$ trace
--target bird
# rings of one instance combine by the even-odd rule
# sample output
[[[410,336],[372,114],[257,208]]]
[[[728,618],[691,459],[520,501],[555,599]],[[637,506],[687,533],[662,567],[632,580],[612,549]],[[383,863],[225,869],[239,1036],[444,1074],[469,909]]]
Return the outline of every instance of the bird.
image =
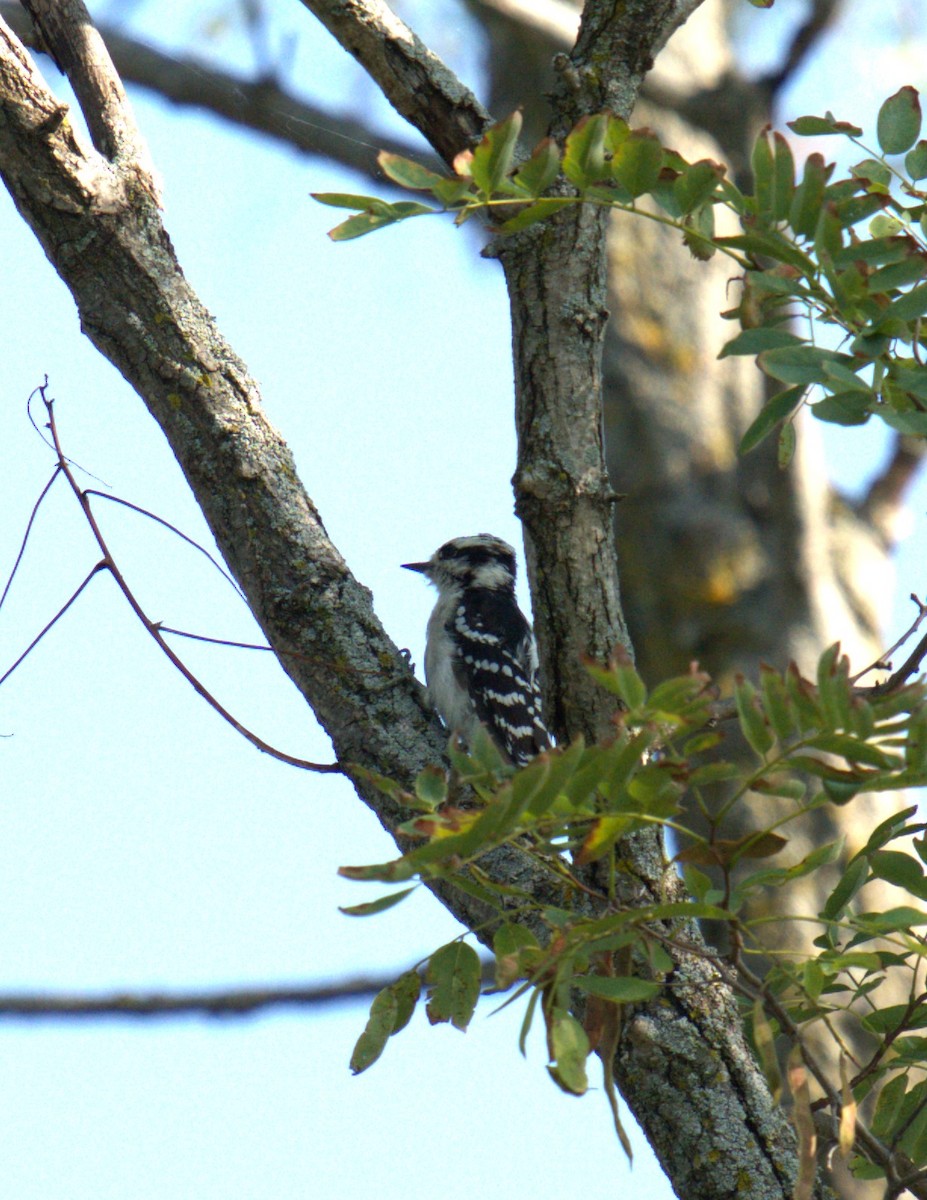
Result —
[[[515,598],[516,561],[513,546],[490,533],[453,538],[442,545],[427,561],[402,564],[404,568],[424,575],[438,589],[438,598],[427,625],[425,671],[429,698],[447,727],[470,745],[477,726],[482,723],[505,760],[519,768],[550,746],[550,738],[544,723],[538,679],[538,655],[533,633]]]

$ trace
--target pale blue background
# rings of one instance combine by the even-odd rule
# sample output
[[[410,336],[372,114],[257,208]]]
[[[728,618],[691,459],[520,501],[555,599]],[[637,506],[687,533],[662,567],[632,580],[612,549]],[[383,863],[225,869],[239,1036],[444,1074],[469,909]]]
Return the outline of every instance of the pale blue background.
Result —
[[[376,894],[335,877],[339,864],[382,860],[393,847],[344,782],[304,775],[258,754],[211,713],[157,652],[104,575],[0,692],[0,990],[101,991],[319,981],[404,968],[458,933],[454,921],[424,893],[378,919],[347,920],[336,909]],[[0,1025],[0,1187],[6,1200],[244,1200],[326,1194],[396,1198],[571,1194],[596,1200],[628,1187],[655,1200],[671,1195],[639,1137],[630,1176],[601,1091],[570,1100],[547,1082],[540,1039],[523,1062],[515,1046],[521,1006],[492,1017],[487,1003],[465,1036],[417,1017],[368,1074],[353,1080],[346,1064],[366,1011],[357,1005],[242,1021]],[[370,189],[368,182],[135,93],[136,112],[165,182],[166,221],[187,275],[263,386],[269,416],[285,434],[330,533],[373,596],[386,628],[420,663],[430,592],[397,564],[424,557],[449,535],[489,529],[517,542],[509,482],[514,463],[507,305],[498,266],[478,258],[473,237],[436,218],[335,247],[323,235],[339,216],[310,202],[309,191]],[[25,416],[26,397],[48,372],[68,453],[122,495],[207,540],[204,525],[161,437],[133,392],[79,333],[73,303],[5,195],[0,200],[0,317],[4,419],[0,567],[12,561],[31,506],[53,463]],[[854,5],[783,99],[783,118],[827,109],[872,128],[878,101],[903,81],[923,85],[924,19],[918,5]],[[253,640],[259,635],[246,610],[200,556],[141,518],[103,504],[97,509],[125,571],[153,618],[214,636]],[[59,483],[39,519],[24,567],[0,620],[1,672],[94,564],[94,548],[70,497]],[[240,719],[289,753],[325,760],[331,751],[300,698],[270,657],[181,642],[177,649]],[[216,9],[135,5],[134,25],[149,36],[249,67],[247,48],[233,30],[210,40]],[[279,29],[300,29],[295,84],[332,105],[343,96],[352,65],[301,8],[279,4]],[[465,21],[437,23],[423,0],[405,10],[476,87],[480,80]],[[856,488],[880,452],[865,432],[832,436],[833,469],[845,487]],[[744,42],[756,62],[799,10],[782,0],[771,14],[744,8]],[[913,502],[915,536],[905,545],[898,595],[924,590],[924,485]],[[351,83],[352,108],[397,129],[371,85]]]

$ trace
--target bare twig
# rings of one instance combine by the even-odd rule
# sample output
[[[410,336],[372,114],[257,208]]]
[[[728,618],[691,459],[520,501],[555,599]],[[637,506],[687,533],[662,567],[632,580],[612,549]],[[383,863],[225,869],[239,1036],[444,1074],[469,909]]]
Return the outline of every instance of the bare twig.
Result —
[[[84,489],[83,495],[88,497],[94,496],[125,507],[161,525],[205,556],[221,575],[232,587],[243,601],[245,599],[244,594],[236,582],[216,558],[205,547],[165,519],[146,509],[120,497],[94,489]]]
[[[103,569],[107,570],[114,580],[136,616],[172,664],[206,702],[232,727],[259,750],[281,761],[308,771],[322,773],[344,773],[340,763],[320,764],[292,756],[272,746],[239,722],[211,693],[174,652],[164,638],[158,623],[151,620],[143,610],[115,561],[94,515],[88,494],[80,488],[62,448],[54,415],[54,401],[47,398],[47,382],[37,389],[45,407],[48,419],[47,426],[58,460],[58,469],[67,481],[83,512],[103,557],[63,608],[55,616],[26,650],[0,679],[0,684],[10,675],[54,624],[68,609],[96,573]]]
[[[57,466],[33,506],[20,547],[0,597],[0,608],[2,608],[13,582],[25,552],[29,537],[40,507],[59,474],[59,470]]]
[[[850,682],[854,685],[867,674],[874,670],[891,670],[891,657],[918,629],[927,615],[927,606],[920,601],[916,594],[911,593],[910,598],[918,608],[918,614],[910,628],[890,647],[876,660],[856,675],[851,678]]]
[[[0,686],[10,677],[53,627],[65,614],[76,601],[91,581],[100,571],[106,568],[106,563],[101,562],[96,564],[66,602],[48,622],[7,670],[0,677]]]
[[[901,687],[916,673],[927,654],[927,634],[917,644],[912,652],[899,669],[892,674],[887,680],[868,689],[872,694],[877,696],[889,694]]]

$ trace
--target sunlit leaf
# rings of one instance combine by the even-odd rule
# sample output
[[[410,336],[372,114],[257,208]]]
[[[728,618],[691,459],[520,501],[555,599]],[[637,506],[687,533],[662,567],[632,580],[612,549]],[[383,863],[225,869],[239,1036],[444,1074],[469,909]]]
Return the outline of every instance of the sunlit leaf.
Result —
[[[469,172],[480,191],[487,196],[493,196],[512,167],[515,151],[523,120],[521,112],[517,110],[509,116],[487,130],[478,146],[474,148],[469,166]]]
[[[757,446],[784,420],[791,415],[802,401],[807,390],[805,385],[796,385],[781,392],[770,399],[742,437],[738,450],[742,456]]]
[[[566,207],[572,206],[576,202],[568,197],[543,197],[535,202],[522,208],[499,227],[502,233],[515,233],[527,228],[541,221],[549,219],[552,215]]]
[[[761,707],[758,702],[754,686],[741,675],[735,682],[735,702],[741,729],[748,743],[760,757],[764,757],[772,747],[774,742],[773,734],[767,724]]]
[[[700,160],[687,168],[675,181],[673,185],[674,195],[681,215],[691,212],[711,197],[725,173],[725,169],[721,164],[708,160]]]
[[[365,1070],[379,1058],[389,1037],[406,1026],[412,1015],[420,993],[421,982],[416,971],[405,972],[397,981],[380,991],[372,1003],[367,1026],[355,1046],[350,1062],[351,1072],[358,1074]]]
[[[633,132],[614,150],[610,168],[611,175],[634,198],[652,191],[658,181],[663,160],[663,148],[657,137],[648,131],[637,130]]]
[[[573,976],[571,982],[585,992],[618,1003],[641,1003],[651,999],[662,991],[663,985],[658,982],[630,976],[612,976]]]
[[[787,329],[772,327],[762,327],[742,330],[738,335],[726,343],[717,357],[723,358],[733,355],[755,355],[765,350],[803,344],[803,339]]]
[[[496,988],[506,990],[522,973],[521,960],[524,951],[536,951],[540,948],[537,939],[525,926],[505,921],[496,931],[493,938],[493,949],[496,960],[495,973]]]
[[[917,88],[906,85],[885,101],[880,108],[877,119],[877,135],[880,147],[887,154],[900,154],[910,149],[918,139],[921,126],[921,108]]]
[[[802,181],[794,191],[788,215],[789,223],[796,234],[805,237],[812,237],[815,232],[819,214],[823,205],[824,191],[829,172],[822,155],[814,153],[807,158],[804,165]]]
[[[377,157],[377,162],[388,178],[410,190],[431,190],[446,178],[410,159],[382,150]]]
[[[389,894],[376,900],[347,907],[339,907],[339,911],[345,915],[354,916],[369,916],[385,911],[397,904],[412,892],[415,888],[408,888],[401,891]]]
[[[912,181],[917,181],[927,177],[927,141],[921,140],[908,152],[905,158],[905,169]]]
[[[788,127],[800,136],[817,136],[827,134],[839,134],[851,137],[860,137],[863,132],[861,128],[848,122],[837,121],[829,112],[825,117],[809,116],[804,116],[787,123]]]
[[[544,138],[536,147],[529,158],[519,166],[513,178],[514,182],[522,187],[533,196],[540,196],[556,179],[560,170],[560,153],[556,142],[551,138]]]
[[[606,178],[609,173],[605,160],[605,138],[607,127],[607,117],[603,114],[595,114],[582,118],[567,136],[562,164],[563,173],[578,188],[583,189]]]
[[[429,959],[426,975],[430,990],[426,1010],[430,1024],[449,1022],[458,1030],[465,1030],[473,1014],[480,992],[482,969],[479,957],[474,949],[464,941],[455,941],[436,951]]]
[[[844,871],[840,879],[828,898],[822,911],[822,915],[825,920],[839,920],[856,894],[869,878],[868,861],[862,856],[856,856]]]
[[[589,1053],[589,1040],[580,1023],[570,1014],[554,1015],[548,1030],[549,1053],[552,1061],[548,1068],[551,1077],[564,1091],[577,1095],[583,1095],[589,1086],[586,1071],[586,1060]]]

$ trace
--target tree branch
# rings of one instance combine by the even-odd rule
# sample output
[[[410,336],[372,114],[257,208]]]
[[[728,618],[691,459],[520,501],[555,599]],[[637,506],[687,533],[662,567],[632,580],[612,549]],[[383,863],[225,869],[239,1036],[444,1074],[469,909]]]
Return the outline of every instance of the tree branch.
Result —
[[[801,67],[808,55],[812,52],[820,38],[834,22],[840,14],[843,0],[813,0],[806,20],[798,28],[791,40],[782,62],[777,69],[763,77],[760,83],[774,98]]]
[[[95,148],[121,172],[133,174],[157,202],[159,194],[146,145],[137,126],[120,78],[82,0],[22,0],[45,47],[61,71],[68,77],[84,116]]]
[[[922,468],[927,454],[927,442],[924,438],[905,435],[895,435],[890,456],[884,468],[871,482],[866,494],[858,508],[859,515],[876,530],[887,546],[895,546],[903,531],[898,527],[903,523],[906,512],[905,501],[908,491]]]
[[[369,1000],[402,973],[398,971],[387,977],[361,976],[332,983],[295,986],[270,985],[266,986],[185,992],[122,992],[94,996],[40,993],[0,994],[0,1019],[58,1019],[115,1017],[138,1018],[174,1018],[194,1015],[229,1018],[248,1016],[283,1007],[316,1008],[325,1005]],[[488,960],[484,965],[483,986],[491,984],[494,977],[494,960]]]
[[[346,114],[333,113],[299,99],[272,79],[246,80],[191,58],[175,58],[124,34],[116,28],[103,25],[99,31],[123,80],[152,91],[172,104],[197,108],[264,135],[297,151],[323,157],[376,179],[384,178],[376,165],[376,154],[382,150],[421,160],[431,166],[430,155],[423,156],[420,146],[383,134]],[[40,40],[17,0],[0,0],[0,15],[25,44],[41,50]]]
[[[301,0],[347,51],[361,64],[396,110],[422,134],[449,165],[457,153],[479,140],[492,119],[475,97],[394,13],[382,0]]]

